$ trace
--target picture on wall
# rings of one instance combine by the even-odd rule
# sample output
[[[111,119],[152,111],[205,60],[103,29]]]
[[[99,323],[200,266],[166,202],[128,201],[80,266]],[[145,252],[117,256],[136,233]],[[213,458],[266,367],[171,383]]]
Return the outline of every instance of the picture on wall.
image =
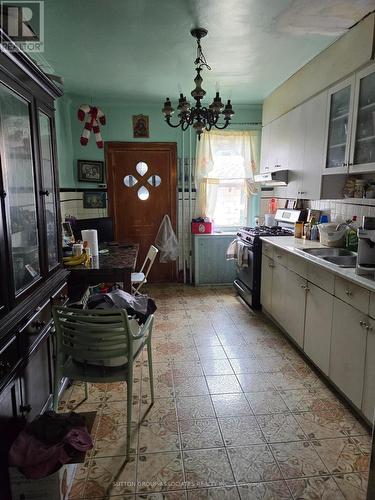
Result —
[[[142,115],[133,115],[133,137],[136,138],[149,138],[149,117],[141,114]]]
[[[78,173],[78,181],[86,182],[103,183],[104,181],[104,161],[79,160],[77,161]]]
[[[92,192],[84,192],[83,195],[83,208],[87,208],[104,209],[107,207],[106,200],[106,192],[102,192],[98,191],[99,192],[90,191]]]

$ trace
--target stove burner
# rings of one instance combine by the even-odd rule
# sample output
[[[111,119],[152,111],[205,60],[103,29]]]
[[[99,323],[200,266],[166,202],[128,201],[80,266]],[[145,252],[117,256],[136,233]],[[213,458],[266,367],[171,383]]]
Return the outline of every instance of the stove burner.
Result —
[[[240,235],[248,236],[258,237],[263,236],[284,236],[291,235],[292,232],[279,226],[267,227],[269,226],[257,226],[255,227],[244,227],[240,229]]]

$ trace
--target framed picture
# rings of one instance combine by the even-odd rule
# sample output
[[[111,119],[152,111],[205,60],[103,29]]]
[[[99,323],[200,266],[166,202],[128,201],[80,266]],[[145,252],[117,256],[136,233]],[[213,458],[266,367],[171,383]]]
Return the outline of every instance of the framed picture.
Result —
[[[84,192],[83,195],[83,208],[89,208],[102,209],[106,208],[107,204],[106,203],[106,192],[102,192],[98,191],[99,192],[90,191],[92,192]]]
[[[149,138],[149,117],[144,115],[133,115],[133,137],[136,138]]]
[[[82,160],[77,160],[78,172],[78,181],[100,183],[104,183],[104,162],[100,161]]]

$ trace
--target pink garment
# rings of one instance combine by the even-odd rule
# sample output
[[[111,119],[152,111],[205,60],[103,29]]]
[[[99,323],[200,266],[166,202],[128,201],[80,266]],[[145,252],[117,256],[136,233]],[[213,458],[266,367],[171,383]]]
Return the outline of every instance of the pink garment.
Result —
[[[9,465],[18,467],[27,479],[39,479],[47,476],[55,472],[72,459],[65,449],[65,445],[69,445],[79,451],[87,451],[93,447],[92,438],[85,428],[74,428],[67,433],[62,442],[54,445],[46,445],[24,430],[18,436],[11,447],[8,458]]]

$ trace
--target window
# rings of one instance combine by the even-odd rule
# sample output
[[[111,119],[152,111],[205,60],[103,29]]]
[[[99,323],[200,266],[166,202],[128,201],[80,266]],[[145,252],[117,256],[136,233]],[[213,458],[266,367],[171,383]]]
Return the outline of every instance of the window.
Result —
[[[217,132],[212,131],[202,135],[201,140],[197,147],[197,169],[196,173],[198,192],[198,197],[196,211],[196,216],[207,216],[213,219],[216,227],[235,227],[247,224],[248,206],[249,196],[255,192],[253,177],[254,162],[252,152],[253,145],[251,140],[252,134],[257,132],[243,131]]]

